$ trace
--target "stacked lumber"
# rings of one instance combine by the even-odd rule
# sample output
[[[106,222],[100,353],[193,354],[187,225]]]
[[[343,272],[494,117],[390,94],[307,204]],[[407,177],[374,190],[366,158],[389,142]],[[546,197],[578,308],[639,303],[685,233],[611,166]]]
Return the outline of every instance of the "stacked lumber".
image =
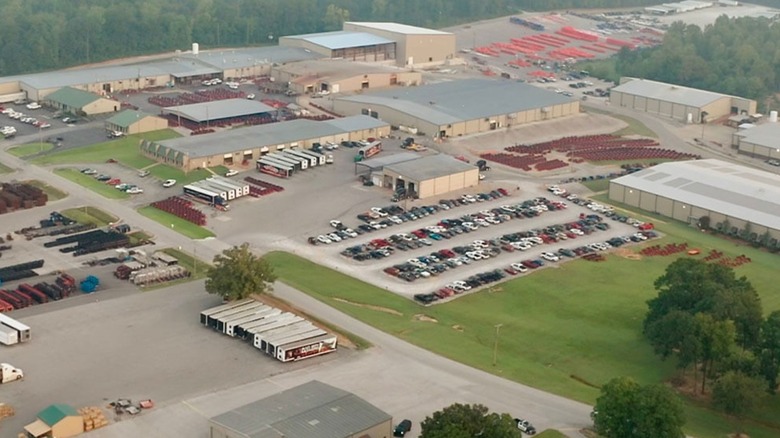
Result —
[[[85,407],[78,410],[84,421],[84,432],[89,431],[103,427],[107,425],[108,421],[105,416],[104,412],[98,407],[90,406],[92,407]]]
[[[4,418],[13,416],[15,413],[14,409],[12,406],[5,403],[0,403],[0,420]]]

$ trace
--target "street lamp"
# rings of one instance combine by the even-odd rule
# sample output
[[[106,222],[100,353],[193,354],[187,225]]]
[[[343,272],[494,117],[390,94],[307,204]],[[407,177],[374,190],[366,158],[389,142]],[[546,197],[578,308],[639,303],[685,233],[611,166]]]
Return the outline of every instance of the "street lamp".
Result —
[[[499,343],[500,328],[501,328],[503,324],[497,324],[494,326],[495,330],[494,346],[493,355],[493,366],[496,366],[497,362],[498,347]]]

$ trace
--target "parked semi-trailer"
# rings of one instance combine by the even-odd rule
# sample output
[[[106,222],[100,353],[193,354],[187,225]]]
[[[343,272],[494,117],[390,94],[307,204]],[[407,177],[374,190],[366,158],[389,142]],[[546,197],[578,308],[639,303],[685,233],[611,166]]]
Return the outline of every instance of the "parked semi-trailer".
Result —
[[[17,332],[17,342],[26,342],[30,340],[31,336],[30,327],[4,314],[0,313],[0,326],[7,327]]]
[[[10,327],[4,325],[0,325],[0,344],[7,345],[13,345],[19,342],[18,332]]]
[[[24,376],[23,371],[11,365],[3,362],[0,366],[0,383],[6,383],[17,380],[21,380]]]

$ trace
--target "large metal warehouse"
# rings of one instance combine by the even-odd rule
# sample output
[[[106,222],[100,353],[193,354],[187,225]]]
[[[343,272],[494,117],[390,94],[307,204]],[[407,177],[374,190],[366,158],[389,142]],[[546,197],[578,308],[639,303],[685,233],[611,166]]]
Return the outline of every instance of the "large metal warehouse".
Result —
[[[302,48],[321,55],[327,58],[336,58],[354,61],[384,61],[396,59],[396,44],[394,40],[385,38],[368,32],[348,31],[344,30],[331,32],[285,36],[279,39],[280,46]]]
[[[523,83],[482,79],[468,79],[414,87],[390,89],[337,98],[333,100],[334,110],[341,114],[364,114],[384,120],[397,127],[404,127],[418,134],[441,138],[468,135],[528,123],[568,116],[579,113],[579,101],[556,93]]]
[[[709,91],[685,87],[677,85],[635,78],[623,77],[620,84],[610,90],[610,103],[614,105],[669,117],[682,122],[693,123],[706,123],[733,114],[744,114],[751,115],[756,112],[756,101],[735,96],[726,95]]]
[[[227,130],[215,133],[158,141],[142,141],[141,146],[142,153],[151,158],[187,171],[214,166],[253,165],[255,159],[274,151],[290,148],[311,148],[314,143],[339,142],[346,140],[364,140],[370,137],[383,137],[389,135],[390,127],[387,123],[365,116],[355,116],[346,118],[320,121],[301,119]]]
[[[118,111],[120,107],[120,103],[83,90],[68,87],[64,87],[46,96],[43,104],[64,112],[82,116],[89,115],[101,114]]]
[[[736,148],[739,153],[758,158],[780,160],[780,124],[776,122],[770,122],[765,124],[744,129],[740,129],[732,135],[732,147]]]
[[[372,34],[395,42],[395,58],[398,65],[403,66],[420,66],[441,64],[456,57],[456,37],[452,33],[390,22],[344,22],[343,31],[363,32]]]
[[[384,181],[382,185],[397,191],[402,187],[406,193],[414,194],[421,199],[437,196],[450,192],[476,186],[479,182],[479,171],[477,167],[459,160],[449,155],[443,154],[439,154],[406,161],[383,166]]]
[[[234,409],[210,419],[210,438],[338,438],[392,437],[392,417],[356,395],[315,380]]]
[[[709,217],[711,227],[715,228],[727,221],[730,226],[742,230],[749,222],[751,231],[761,236],[768,231],[772,238],[780,239],[780,175],[714,159],[664,163],[610,181],[609,196],[611,200],[619,202],[681,221],[695,224],[702,217]]]
[[[417,85],[422,82],[422,74],[418,71],[407,71],[397,67],[380,64],[358,63],[341,60],[324,59],[320,60],[301,61],[274,68],[271,73],[276,82],[289,83],[289,88],[297,93],[304,94],[319,92],[328,92],[332,93],[349,92],[388,87],[398,85],[406,86]]]

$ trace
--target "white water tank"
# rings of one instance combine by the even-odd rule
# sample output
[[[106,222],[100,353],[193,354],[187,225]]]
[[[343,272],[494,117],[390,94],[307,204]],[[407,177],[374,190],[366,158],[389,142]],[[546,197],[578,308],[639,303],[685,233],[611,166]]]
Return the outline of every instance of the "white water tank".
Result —
[[[770,111],[769,118],[769,122],[773,123],[777,123],[778,119],[778,111],[772,110],[774,111]]]
[[[197,43],[192,43],[192,54],[194,55],[198,55],[199,53],[199,44]]]
[[[688,113],[687,116],[687,123],[690,124],[693,122],[693,115],[692,113]]]

